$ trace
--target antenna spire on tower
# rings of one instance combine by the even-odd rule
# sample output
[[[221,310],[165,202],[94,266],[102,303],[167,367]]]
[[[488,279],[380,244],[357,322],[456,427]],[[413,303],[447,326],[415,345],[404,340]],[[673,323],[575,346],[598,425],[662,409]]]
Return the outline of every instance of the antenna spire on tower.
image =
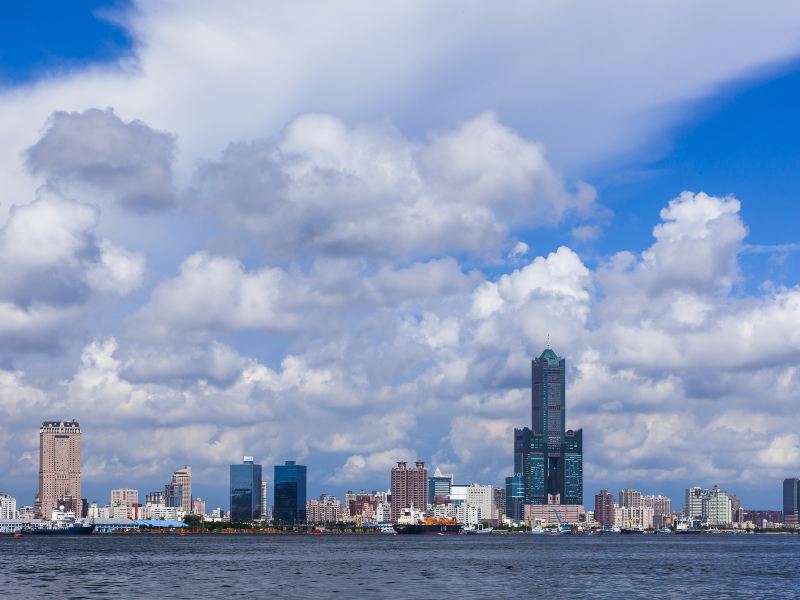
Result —
[[[546,349],[551,349],[550,340],[550,335],[548,331],[546,339]]]

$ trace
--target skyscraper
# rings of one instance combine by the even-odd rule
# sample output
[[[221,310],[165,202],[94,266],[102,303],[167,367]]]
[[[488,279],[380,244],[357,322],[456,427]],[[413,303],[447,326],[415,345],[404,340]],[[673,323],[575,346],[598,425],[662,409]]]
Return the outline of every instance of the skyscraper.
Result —
[[[417,461],[413,469],[407,469],[407,462],[398,462],[396,467],[391,469],[391,520],[396,521],[402,513],[403,509],[412,507],[417,510],[425,510],[427,497],[427,471],[423,461]]]
[[[595,497],[594,519],[604,527],[613,527],[615,520],[615,508],[613,495],[607,490],[601,490]]]
[[[187,513],[191,513],[192,509],[192,476],[191,467],[185,466],[184,468],[175,470],[172,477],[172,485],[181,485],[180,508]]]
[[[791,525],[796,525],[800,524],[800,479],[796,478],[788,478],[783,481],[783,523]]]
[[[273,520],[288,523],[302,523],[306,521],[306,487],[307,475],[306,466],[297,465],[295,461],[286,461],[284,465],[275,465],[274,470],[274,487]]]
[[[58,506],[58,499],[66,497],[81,500],[81,451],[80,447],[81,431],[79,423],[73,419],[72,421],[44,421],[40,428],[40,451],[39,490],[35,503],[35,515],[40,518],[50,519],[53,508]]]
[[[557,355],[548,347],[540,356],[532,360],[532,428],[515,429],[514,437],[515,472],[522,473],[525,480],[526,504],[558,504],[583,505],[582,440],[582,430],[565,430],[565,360]]]
[[[253,456],[244,456],[242,464],[230,465],[230,521],[236,522],[257,520],[261,518],[262,466],[254,463]]]

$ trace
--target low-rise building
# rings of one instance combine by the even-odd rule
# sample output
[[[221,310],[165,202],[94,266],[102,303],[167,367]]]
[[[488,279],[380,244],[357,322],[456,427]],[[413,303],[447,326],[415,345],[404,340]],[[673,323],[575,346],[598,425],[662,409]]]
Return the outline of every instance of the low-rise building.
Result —
[[[532,523],[538,522],[555,523],[559,522],[563,523],[579,523],[585,521],[585,505],[543,504],[545,505],[534,504],[525,504],[525,520]]]

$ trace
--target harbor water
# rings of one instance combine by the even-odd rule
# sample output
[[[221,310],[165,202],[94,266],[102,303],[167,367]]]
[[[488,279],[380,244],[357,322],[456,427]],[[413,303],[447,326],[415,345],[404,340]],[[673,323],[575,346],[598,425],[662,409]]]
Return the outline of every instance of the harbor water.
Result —
[[[161,535],[46,537],[0,537],[0,584],[3,598],[325,598],[330,597],[351,598],[616,598],[800,598],[800,535],[598,536],[489,535],[469,536],[331,536]]]

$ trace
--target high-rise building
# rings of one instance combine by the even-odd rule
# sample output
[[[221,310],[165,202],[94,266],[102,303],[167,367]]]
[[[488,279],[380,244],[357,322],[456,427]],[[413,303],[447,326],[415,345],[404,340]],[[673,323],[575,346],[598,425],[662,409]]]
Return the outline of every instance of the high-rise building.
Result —
[[[607,490],[601,490],[595,497],[594,519],[604,527],[613,527],[615,523],[615,508],[613,495]]]
[[[690,519],[701,518],[703,514],[703,499],[706,491],[697,486],[694,486],[685,490],[685,506],[684,510],[686,517]]]
[[[467,488],[466,503],[468,506],[477,508],[479,510],[478,517],[480,521],[487,521],[496,519],[494,508],[494,487],[491,485],[482,485],[473,483]]]
[[[40,428],[40,449],[39,490],[35,504],[36,517],[50,519],[53,507],[59,507],[58,500],[62,497],[81,499],[81,450],[80,446],[81,430],[78,421],[44,421]]]
[[[110,493],[110,506],[121,506],[130,507],[139,503],[139,493],[137,489],[123,488],[112,489]]]
[[[627,488],[619,492],[619,507],[638,508],[642,505],[642,493],[632,488]]]
[[[661,495],[643,495],[641,498],[641,505],[653,509],[654,516],[665,516],[671,514],[671,498]]]
[[[182,506],[183,496],[183,485],[172,482],[165,485],[163,496],[163,502],[164,506],[181,510],[183,510]]]
[[[202,498],[198,497],[193,500],[193,508],[192,513],[196,515],[202,516],[206,514],[206,502]]]
[[[16,499],[0,491],[0,520],[15,520],[19,519],[19,513],[17,510],[17,504]]]
[[[800,479],[796,478],[788,478],[783,481],[783,522],[788,525],[796,525],[800,524]]]
[[[502,521],[502,518],[505,513],[506,503],[506,494],[505,487],[499,486],[494,488],[493,518]]]
[[[306,466],[297,465],[295,461],[286,461],[284,465],[275,465],[274,470],[274,487],[273,520],[288,523],[304,523],[306,519],[306,489],[307,473]]]
[[[391,520],[396,521],[402,513],[403,509],[412,507],[418,510],[425,510],[427,498],[427,470],[422,461],[417,461],[414,468],[408,470],[406,462],[398,462],[396,467],[391,469]]]
[[[338,523],[341,519],[342,506],[340,500],[333,496],[323,494],[317,499],[312,499],[307,501],[307,521],[310,523]]]
[[[439,468],[437,468],[433,476],[430,477],[428,481],[428,491],[427,504],[434,504],[436,497],[445,498],[449,498],[451,487],[453,483],[453,474],[442,474]]]
[[[701,519],[709,525],[729,525],[732,521],[732,506],[730,495],[716,485],[711,489],[704,489],[696,486],[685,490],[686,497],[685,512],[688,519]]]
[[[260,464],[255,464],[252,456],[244,456],[242,464],[230,465],[230,522],[254,521],[261,518],[262,468]]]
[[[557,356],[549,347],[540,356],[532,361],[532,428],[515,429],[514,438],[515,472],[522,473],[525,479],[526,495],[526,504],[556,504],[583,505],[583,463],[582,430],[565,430],[565,360]]]
[[[190,514],[192,510],[192,476],[191,467],[185,466],[184,468],[175,470],[172,477],[172,485],[181,485],[181,491],[180,504],[175,506],[179,506],[182,510]]]
[[[506,489],[505,500],[505,516],[514,521],[520,521],[524,519],[525,489],[524,478],[520,472],[512,477],[506,477],[505,482]]]
[[[266,478],[263,478],[263,470],[262,472],[261,495],[260,503],[261,503],[260,509],[261,515],[261,520],[268,520],[271,518],[269,513],[268,496],[268,487]]]
[[[708,492],[704,500],[703,507],[703,515],[706,519],[709,525],[729,525],[732,521],[732,504],[729,495],[716,485]]]
[[[166,505],[165,500],[165,491],[154,491],[146,494],[146,504],[159,505]]]

